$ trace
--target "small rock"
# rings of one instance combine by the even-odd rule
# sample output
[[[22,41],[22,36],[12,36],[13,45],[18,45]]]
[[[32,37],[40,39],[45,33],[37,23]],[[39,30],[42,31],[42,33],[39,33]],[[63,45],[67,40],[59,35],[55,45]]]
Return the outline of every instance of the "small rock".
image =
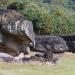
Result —
[[[51,61],[53,58],[53,53],[49,51],[46,51],[43,56],[43,58],[47,61]]]
[[[13,61],[14,57],[13,56],[6,53],[1,52],[0,55],[0,61],[10,62]]]
[[[14,61],[19,62],[23,62],[23,60],[25,57],[24,53],[20,53],[18,56],[14,57]]]
[[[32,56],[30,58],[31,61],[37,61],[44,62],[44,59],[42,57]]]

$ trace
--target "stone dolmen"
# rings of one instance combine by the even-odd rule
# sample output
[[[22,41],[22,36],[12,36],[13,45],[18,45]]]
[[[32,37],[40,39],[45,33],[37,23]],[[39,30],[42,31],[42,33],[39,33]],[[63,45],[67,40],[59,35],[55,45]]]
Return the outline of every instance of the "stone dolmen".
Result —
[[[26,50],[30,48],[28,48],[30,44],[30,43],[34,44],[34,37],[33,26],[31,21],[25,20],[24,16],[21,14],[13,10],[9,9],[0,9],[0,52],[4,52],[8,53],[12,55],[16,55],[21,52],[24,52],[26,55],[28,51]]]

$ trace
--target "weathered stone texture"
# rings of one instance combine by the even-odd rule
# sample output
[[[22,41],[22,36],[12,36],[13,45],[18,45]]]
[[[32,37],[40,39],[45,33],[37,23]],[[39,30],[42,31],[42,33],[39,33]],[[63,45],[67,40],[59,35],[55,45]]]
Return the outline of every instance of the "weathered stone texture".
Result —
[[[3,49],[6,50],[8,49],[8,52],[12,51],[10,50],[16,51],[17,49],[17,53],[21,51],[21,52],[25,52],[27,48],[30,44],[31,43],[35,44],[34,43],[34,35],[32,22],[24,19],[24,16],[17,12],[13,10],[7,9],[0,9],[0,44],[3,44],[5,48]],[[1,46],[0,48],[1,50]]]

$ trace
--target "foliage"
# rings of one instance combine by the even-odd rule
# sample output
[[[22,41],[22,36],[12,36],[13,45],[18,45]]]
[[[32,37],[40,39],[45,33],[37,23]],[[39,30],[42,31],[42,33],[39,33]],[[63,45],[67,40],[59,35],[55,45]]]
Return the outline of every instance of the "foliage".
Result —
[[[7,0],[3,1],[7,4],[1,3],[5,6],[0,6],[1,7],[7,7],[18,11],[19,12],[20,12],[26,17],[24,18],[32,21],[34,26],[34,30],[36,34],[75,34],[75,11],[74,13],[75,7],[74,9],[75,5],[75,1],[73,0],[12,0],[14,1],[10,0],[10,1]],[[8,2],[5,2],[6,1]]]
[[[8,8],[6,7],[17,0],[0,0],[0,8]]]
[[[49,33],[51,29],[50,22],[50,17],[48,16],[50,16],[48,12],[44,7],[38,6],[39,5],[33,2],[31,3],[20,3],[22,4],[18,3],[14,3],[13,5],[15,6],[10,6],[8,7],[13,7],[11,8],[16,7],[16,10],[22,13],[23,15],[24,13],[25,18],[31,20],[32,21],[34,25],[34,29],[37,34]]]

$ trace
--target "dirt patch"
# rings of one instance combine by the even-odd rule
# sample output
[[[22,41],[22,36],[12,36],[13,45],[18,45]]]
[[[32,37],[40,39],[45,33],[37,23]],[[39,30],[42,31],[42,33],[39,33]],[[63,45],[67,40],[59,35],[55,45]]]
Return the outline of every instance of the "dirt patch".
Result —
[[[74,56],[75,56],[75,54],[71,52],[66,52],[62,54],[61,53],[61,57],[67,59],[65,58],[70,58]]]

